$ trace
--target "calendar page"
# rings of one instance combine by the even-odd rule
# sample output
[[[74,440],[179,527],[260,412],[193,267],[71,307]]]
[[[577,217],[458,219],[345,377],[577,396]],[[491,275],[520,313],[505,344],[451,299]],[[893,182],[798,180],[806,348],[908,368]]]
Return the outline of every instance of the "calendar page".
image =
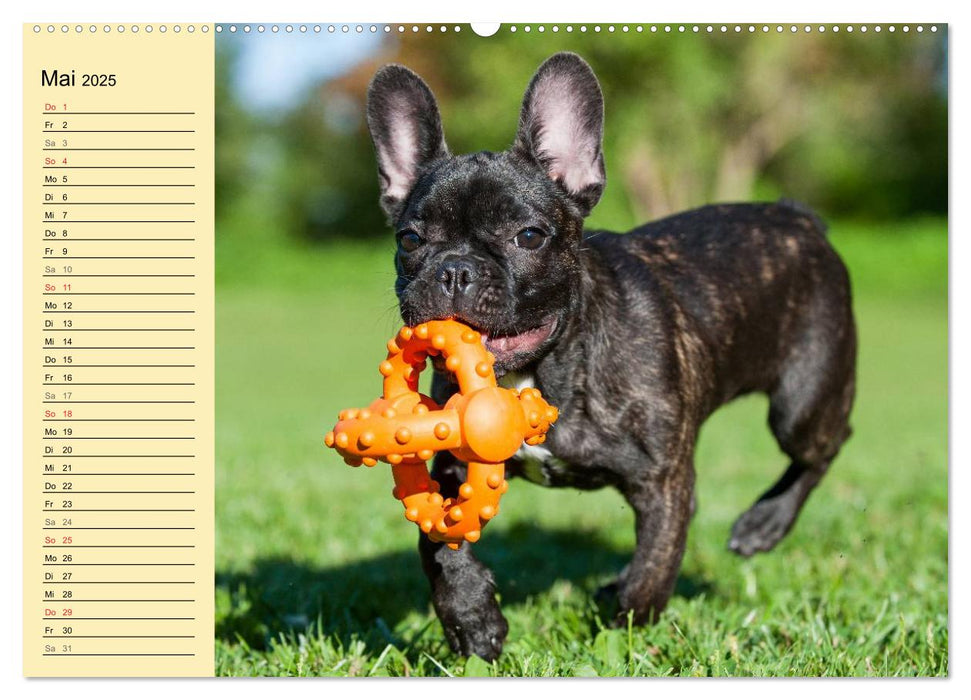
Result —
[[[949,44],[947,23],[164,23],[32,22],[23,26],[23,675],[30,677],[314,676],[365,677],[949,676],[948,270]]]
[[[25,27],[24,165],[25,559],[25,674],[30,675],[210,675],[213,669],[214,299],[214,39],[211,25],[158,26]]]

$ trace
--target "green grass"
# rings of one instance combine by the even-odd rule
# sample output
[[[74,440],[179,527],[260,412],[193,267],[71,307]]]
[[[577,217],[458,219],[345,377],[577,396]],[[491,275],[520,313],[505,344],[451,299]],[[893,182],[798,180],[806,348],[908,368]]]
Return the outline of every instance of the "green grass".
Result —
[[[766,427],[766,400],[747,397],[721,410],[704,427],[697,453],[698,504],[676,593],[657,626],[606,630],[592,594],[622,568],[633,548],[632,513],[618,493],[544,489],[514,480],[501,513],[474,548],[494,570],[510,630],[504,653],[496,664],[454,656],[444,641],[415,552],[417,533],[391,495],[388,468],[350,470],[321,443],[341,407],[362,405],[377,395],[384,343],[397,326],[389,241],[300,250],[238,237],[219,240],[217,301],[217,675],[459,675],[578,676],[604,675],[881,676],[948,674],[947,252],[943,221],[924,221],[893,227],[833,226],[832,238],[851,268],[861,345],[854,435],[806,506],[793,532],[770,554],[741,560],[724,549],[731,523],[779,474],[785,464]]]

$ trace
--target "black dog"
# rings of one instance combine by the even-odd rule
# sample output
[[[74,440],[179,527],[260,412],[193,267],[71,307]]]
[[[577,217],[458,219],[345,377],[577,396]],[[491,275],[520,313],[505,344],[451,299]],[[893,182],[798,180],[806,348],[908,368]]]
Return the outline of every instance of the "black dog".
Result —
[[[622,621],[653,622],[672,594],[694,508],[693,453],[700,425],[717,407],[745,393],[760,391],[770,396],[769,426],[791,463],[780,479],[734,524],[728,547],[744,556],[770,549],[791,529],[801,507],[849,435],[848,417],[854,396],[856,341],[847,270],[824,236],[825,227],[811,211],[786,203],[709,206],[645,225],[625,235],[583,231],[583,221],[605,188],[602,93],[590,66],[574,53],[553,55],[538,70],[525,93],[515,142],[508,151],[452,156],[447,149],[435,99],[426,84],[410,70],[394,64],[380,69],[369,87],[367,117],[377,154],[382,205],[397,232],[397,294],[406,324],[453,316],[481,331],[504,384],[535,384],[561,413],[543,449],[527,448],[508,464],[509,471],[549,485],[580,488],[617,487],[636,513],[636,551],[615,584]],[[493,577],[465,544],[457,552],[420,536],[419,549],[445,635],[455,652],[495,659],[509,629],[495,599]],[[433,465],[444,496],[453,496],[464,479],[465,465],[443,452]],[[432,391],[441,403],[455,390],[445,373],[438,373]]]

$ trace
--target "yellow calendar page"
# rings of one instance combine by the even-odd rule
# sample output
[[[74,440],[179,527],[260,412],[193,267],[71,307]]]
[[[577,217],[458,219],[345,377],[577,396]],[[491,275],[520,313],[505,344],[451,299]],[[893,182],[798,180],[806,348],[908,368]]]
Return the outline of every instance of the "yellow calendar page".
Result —
[[[29,25],[24,29],[24,670],[27,675],[103,676],[124,675],[210,675],[213,669],[214,379],[214,35],[211,24],[83,28],[52,32]]]

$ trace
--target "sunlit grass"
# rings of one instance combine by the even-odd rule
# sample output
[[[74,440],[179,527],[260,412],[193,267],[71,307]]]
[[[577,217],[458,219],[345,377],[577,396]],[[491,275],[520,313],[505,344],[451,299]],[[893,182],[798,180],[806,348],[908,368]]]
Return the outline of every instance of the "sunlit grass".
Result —
[[[217,343],[217,674],[234,675],[937,675],[947,674],[947,253],[943,222],[927,221],[892,227],[833,226],[833,240],[851,267],[860,333],[859,395],[853,417],[854,435],[808,503],[794,530],[774,552],[745,561],[724,550],[731,523],[779,474],[785,464],[766,427],[766,400],[747,397],[721,410],[705,426],[697,452],[698,504],[677,593],[657,626],[606,631],[592,594],[622,568],[633,547],[632,513],[618,493],[549,490],[516,480],[476,551],[494,570],[511,633],[497,664],[453,656],[444,641],[415,552],[417,533],[393,498],[388,469],[351,470],[321,444],[340,407],[365,404],[379,392],[378,364],[386,341],[398,326],[392,291],[391,245],[388,239],[312,249],[267,245],[265,237],[221,239],[218,247]]]

